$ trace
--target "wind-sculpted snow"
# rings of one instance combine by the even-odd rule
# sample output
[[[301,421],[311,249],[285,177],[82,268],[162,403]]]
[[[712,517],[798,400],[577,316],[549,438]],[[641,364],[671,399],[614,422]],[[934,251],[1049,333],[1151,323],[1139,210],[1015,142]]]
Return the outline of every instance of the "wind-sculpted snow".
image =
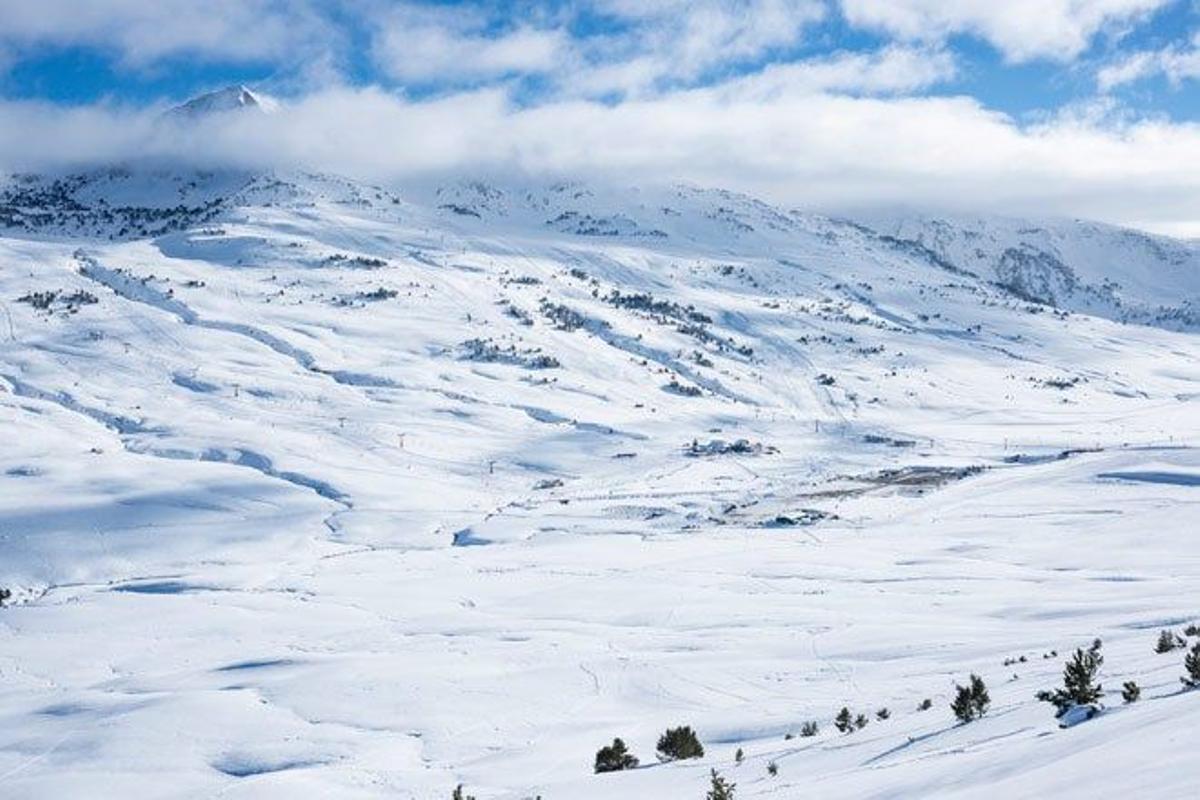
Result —
[[[303,369],[314,369],[314,360],[311,355],[273,335],[251,325],[240,323],[201,319],[192,309],[169,294],[158,291],[143,280],[138,280],[117,270],[105,268],[85,254],[80,253],[76,255],[81,260],[80,274],[105,286],[124,298],[149,305],[176,317],[183,323],[231,333],[251,339],[293,360]]]
[[[0,590],[0,761],[0,784],[11,797],[249,796],[447,798],[458,784],[480,800],[704,797],[713,767],[737,784],[737,798],[1189,796],[1194,785],[1184,748],[1200,696],[1181,689],[1183,652],[1154,653],[1158,630],[1200,623],[1200,551],[1196,547],[1200,361],[1192,316],[1199,285],[1194,246],[1085,223],[828,220],[723,191],[461,183],[395,191],[330,176],[121,170],[14,181],[0,220]],[[1068,729],[1033,694],[1059,685],[1063,659],[1101,637],[1106,710]],[[948,703],[972,672],[987,680],[992,710],[969,725],[956,724]],[[690,724],[707,750],[701,760],[654,764],[658,735]],[[617,736],[643,761],[638,770],[592,775],[593,757]],[[139,232],[103,208],[168,209],[186,208]],[[870,722],[852,735],[837,734],[831,720],[844,705]],[[1122,707],[1119,686],[1137,680],[1143,699]]]

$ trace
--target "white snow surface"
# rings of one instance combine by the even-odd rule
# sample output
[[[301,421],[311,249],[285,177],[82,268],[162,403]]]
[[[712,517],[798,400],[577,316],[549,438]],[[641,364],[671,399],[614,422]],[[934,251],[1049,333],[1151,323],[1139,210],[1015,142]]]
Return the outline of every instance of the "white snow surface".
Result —
[[[210,92],[191,99],[184,103],[171,109],[168,113],[174,119],[192,119],[218,113],[253,110],[265,113],[275,110],[277,101],[252,91],[243,85],[234,85]]]
[[[468,182],[395,192],[330,176],[119,168],[54,178],[12,176],[0,196],[0,584],[14,593],[0,613],[0,790],[18,798],[447,798],[458,783],[478,799],[703,798],[714,767],[746,798],[1187,797],[1197,792],[1196,693],[1182,690],[1183,652],[1154,653],[1158,630],[1200,622],[1200,350],[1197,346],[1198,246],[1086,223],[906,218],[852,222],[779,209],[736,194],[692,188],[625,190]],[[1063,659],[1098,636],[1104,643],[1105,712],[1066,730],[1033,694],[1059,684]],[[702,760],[657,764],[654,743],[667,726],[693,725],[708,751]],[[948,702],[972,672],[987,680],[993,706],[979,722],[956,725]],[[619,735],[643,761],[638,770],[593,776],[593,754]],[[842,736],[831,721],[843,705],[872,720],[864,730]],[[1120,704],[1124,680],[1144,687],[1140,703]]]

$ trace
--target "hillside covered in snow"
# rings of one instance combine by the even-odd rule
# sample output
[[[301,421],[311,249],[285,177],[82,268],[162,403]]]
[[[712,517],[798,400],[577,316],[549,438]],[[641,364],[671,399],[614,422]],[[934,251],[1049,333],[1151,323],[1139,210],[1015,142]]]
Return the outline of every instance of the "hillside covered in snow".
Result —
[[[67,174],[5,176],[0,187],[0,589],[9,592],[0,611],[0,784],[11,797],[449,797],[458,784],[479,799],[703,798],[715,768],[746,798],[1187,796],[1195,787],[1191,738],[1200,695],[1179,682],[1200,621],[1200,245],[1084,222],[882,216],[852,220],[803,213],[720,190],[473,181],[382,188],[328,175],[122,166]],[[1068,728],[1034,694],[1060,685],[1064,659],[1100,638],[1104,649],[1102,714]],[[981,719],[959,725],[949,704],[972,673],[986,680],[992,703]],[[679,724],[696,729],[704,757],[657,764],[658,735]],[[641,760],[639,768],[593,775],[594,755],[619,736]],[[844,734],[833,723],[843,706],[865,722]],[[1156,653],[1160,629],[1175,631],[1183,645]],[[212,98],[219,107],[259,105],[254,96]],[[1123,682],[1140,684],[1141,700],[1122,703]]]

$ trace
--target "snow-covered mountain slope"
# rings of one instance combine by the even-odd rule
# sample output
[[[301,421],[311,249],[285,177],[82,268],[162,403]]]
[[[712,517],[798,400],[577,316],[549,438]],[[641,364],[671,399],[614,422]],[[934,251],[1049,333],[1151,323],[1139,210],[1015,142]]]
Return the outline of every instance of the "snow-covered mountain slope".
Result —
[[[477,798],[703,797],[711,767],[738,783],[738,797],[1016,796],[1095,790],[1179,797],[1190,784],[1180,747],[1200,695],[1178,692],[1183,652],[1154,654],[1156,632],[1200,615],[1200,552],[1196,548],[1200,360],[1191,316],[1127,313],[1170,304],[1165,275],[1176,275],[1178,310],[1200,285],[1191,248],[1097,226],[937,225],[866,225],[783,210],[736,194],[690,188],[618,191],[575,184],[498,186],[475,182],[391,191],[329,176],[127,169],[10,180],[0,199],[0,498],[0,584],[14,593],[0,617],[0,783],[18,796],[447,797],[459,781]],[[1102,636],[1109,712],[1065,731],[1033,693],[1056,683],[1063,655]],[[692,724],[707,747],[705,759],[592,776],[594,751],[619,735],[649,764],[663,728]],[[994,270],[1011,248],[1050,253],[1076,277],[1072,292],[1041,297]],[[994,705],[983,721],[956,727],[946,704],[971,671],[987,679]],[[867,729],[842,737],[829,722],[842,705],[872,716]],[[1130,678],[1146,687],[1143,702],[1121,709],[1113,690]],[[1081,286],[1108,286],[1121,303],[1093,301]],[[816,738],[784,738],[810,719],[822,724]],[[972,230],[984,255],[964,256]]]
[[[1084,221],[1035,222],[998,218],[976,219],[944,219],[912,216],[875,219],[871,224],[885,236],[927,251],[934,257],[958,268],[991,280],[1015,294],[1059,307],[1125,321],[1194,330],[1200,325],[1200,251],[1195,242],[1186,242]]]
[[[235,85],[222,88],[191,99],[167,112],[170,118],[182,121],[210,115],[236,111],[270,112],[275,109],[275,101],[252,91],[243,85]]]

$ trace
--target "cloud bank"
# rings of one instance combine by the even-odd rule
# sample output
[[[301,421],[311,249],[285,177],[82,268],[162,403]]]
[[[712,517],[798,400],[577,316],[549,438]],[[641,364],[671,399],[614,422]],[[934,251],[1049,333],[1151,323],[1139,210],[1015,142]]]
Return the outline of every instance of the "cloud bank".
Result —
[[[57,167],[152,156],[212,165],[284,168],[302,166],[391,183],[437,175],[518,170],[540,176],[566,176],[640,183],[687,181],[744,190],[793,206],[836,211],[898,205],[965,211],[1079,215],[1185,234],[1200,215],[1200,128],[1151,120],[1121,125],[1086,115],[1064,116],[1026,127],[965,97],[923,97],[887,95],[901,70],[888,65],[913,60],[911,51],[895,50],[866,60],[847,57],[709,87],[610,105],[588,100],[567,100],[530,107],[515,106],[502,89],[483,89],[415,102],[375,88],[326,90],[282,106],[275,114],[227,114],[184,127],[160,119],[159,112],[101,108],[67,110],[42,104],[0,103],[0,157],[8,168]],[[851,95],[831,91],[850,85],[885,93]],[[917,84],[934,76],[915,69],[909,79]]]
[[[1084,216],[1161,231],[1200,236],[1200,127],[1190,122],[1132,115],[1103,94],[1160,74],[1177,83],[1197,77],[1196,39],[1154,50],[1132,51],[1099,65],[1094,78],[1101,95],[1089,102],[1018,120],[952,88],[965,71],[952,40],[965,35],[986,42],[1009,62],[1073,62],[1098,36],[1116,39],[1173,0],[959,0],[593,0],[587,3],[522,3],[519,9],[483,3],[450,6],[369,0],[214,0],[203,4],[181,0],[78,0],[70,4],[17,4],[0,22],[0,52],[18,60],[31,48],[95,47],[110,53],[119,69],[148,69],[177,57],[220,63],[266,62],[284,72],[318,76],[270,115],[235,114],[184,124],[164,120],[165,100],[142,107],[103,103],[71,108],[37,101],[0,100],[0,170],[57,169],[149,157],[252,168],[311,168],[392,184],[425,177],[520,171],[537,176],[648,183],[684,181],[747,191],[787,205],[835,212],[901,206],[938,210]],[[852,50],[809,47],[832,18],[879,37],[878,45]],[[337,69],[353,42],[375,71],[369,81],[351,81]]]

